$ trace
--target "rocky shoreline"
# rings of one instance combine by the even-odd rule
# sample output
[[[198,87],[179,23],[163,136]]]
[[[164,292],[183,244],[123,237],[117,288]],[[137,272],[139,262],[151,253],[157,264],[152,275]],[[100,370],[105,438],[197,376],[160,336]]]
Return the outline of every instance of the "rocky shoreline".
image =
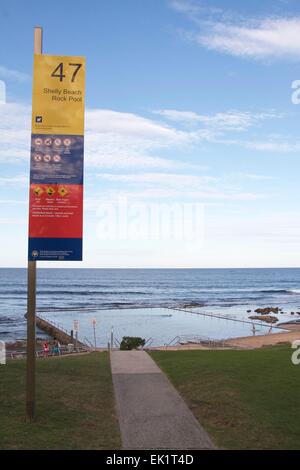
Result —
[[[279,314],[283,314],[285,313],[282,308],[276,307],[267,307],[263,308],[258,308],[254,310],[254,312],[259,315],[252,315],[248,317],[249,319],[254,320],[264,321],[265,322],[271,324],[277,323],[279,320],[279,318],[275,316],[272,316],[272,314],[278,315]],[[291,315],[300,315],[300,312],[290,312]],[[251,310],[247,310],[247,313],[251,313]]]

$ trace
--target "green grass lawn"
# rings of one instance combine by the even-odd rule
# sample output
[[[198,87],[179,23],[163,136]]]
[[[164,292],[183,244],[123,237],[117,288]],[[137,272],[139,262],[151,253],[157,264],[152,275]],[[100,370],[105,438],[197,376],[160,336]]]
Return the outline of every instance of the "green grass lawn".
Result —
[[[291,363],[291,348],[286,346],[249,351],[169,351],[157,351],[150,353],[153,358],[169,377],[219,448],[236,449],[300,449],[300,365],[296,366]]]
[[[26,364],[24,360],[8,361],[7,365],[0,366],[0,449],[112,449],[121,447],[118,423],[115,409],[109,359],[108,353],[95,353],[87,355],[44,359],[37,359],[37,399],[36,420],[33,424],[25,422],[25,382]]]

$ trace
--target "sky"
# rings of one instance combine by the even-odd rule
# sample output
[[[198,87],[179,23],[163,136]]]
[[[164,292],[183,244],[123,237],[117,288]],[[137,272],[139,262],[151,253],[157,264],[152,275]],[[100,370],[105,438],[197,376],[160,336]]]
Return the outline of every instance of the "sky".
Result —
[[[82,4],[67,0],[52,0],[50,5],[36,1],[2,0],[0,6],[0,220],[1,266],[18,267],[27,265],[29,160],[30,154],[32,70],[33,60],[33,27],[39,25],[44,31],[43,53],[55,55],[84,55],[87,62],[85,131],[84,260],[80,262],[39,262],[40,267],[150,268],[300,267],[299,157],[300,147],[299,125],[300,98],[300,3],[296,0],[254,0],[241,2],[236,0],[88,0]]]

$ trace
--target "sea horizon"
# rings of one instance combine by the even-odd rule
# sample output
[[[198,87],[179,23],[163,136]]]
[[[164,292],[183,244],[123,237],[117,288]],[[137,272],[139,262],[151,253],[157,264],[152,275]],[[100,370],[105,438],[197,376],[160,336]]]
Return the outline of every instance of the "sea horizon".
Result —
[[[292,266],[274,267],[270,266],[262,267],[84,267],[76,266],[72,267],[66,266],[63,263],[60,267],[54,266],[48,266],[44,267],[37,264],[37,269],[55,269],[59,270],[63,269],[90,270],[236,270],[267,270],[296,269],[300,269],[300,266]],[[21,269],[26,270],[29,268],[26,266],[0,266],[0,269]]]

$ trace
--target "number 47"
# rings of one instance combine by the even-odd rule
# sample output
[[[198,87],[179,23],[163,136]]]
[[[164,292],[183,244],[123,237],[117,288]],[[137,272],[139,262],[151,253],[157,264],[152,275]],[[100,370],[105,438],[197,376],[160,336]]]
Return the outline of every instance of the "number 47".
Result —
[[[51,77],[55,77],[60,79],[60,81],[64,81],[63,80],[66,76],[63,72],[63,63],[60,63],[51,74]],[[82,64],[70,63],[67,65],[74,67],[75,67],[75,69],[73,73],[71,78],[71,82],[74,82],[77,74],[80,69],[82,66]]]

